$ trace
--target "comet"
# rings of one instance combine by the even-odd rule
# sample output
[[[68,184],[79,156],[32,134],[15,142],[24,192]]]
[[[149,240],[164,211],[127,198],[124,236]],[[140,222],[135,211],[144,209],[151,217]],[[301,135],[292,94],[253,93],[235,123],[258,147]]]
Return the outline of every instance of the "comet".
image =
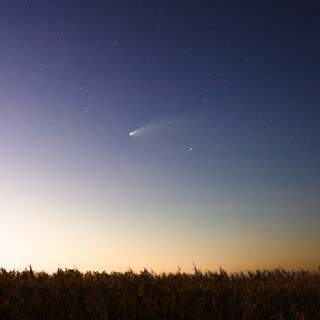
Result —
[[[142,134],[142,133],[145,129],[145,127],[141,127],[141,128],[136,129],[130,132],[129,135],[131,137],[136,137]]]
[[[129,131],[129,136],[133,138],[137,137],[141,137],[146,134],[154,133],[158,131],[167,130],[168,127],[172,125],[172,122],[168,121],[163,121],[161,122],[149,123],[130,132]]]

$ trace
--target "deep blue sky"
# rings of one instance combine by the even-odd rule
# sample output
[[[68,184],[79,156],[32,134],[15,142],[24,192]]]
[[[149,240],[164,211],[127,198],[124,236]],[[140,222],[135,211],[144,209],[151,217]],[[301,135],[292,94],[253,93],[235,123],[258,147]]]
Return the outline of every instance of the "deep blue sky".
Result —
[[[320,206],[319,196],[320,80],[320,6],[315,0],[305,3],[290,1],[275,3],[267,1],[90,1],[5,0],[0,3],[0,144],[2,155],[0,166],[1,183],[0,213],[2,217],[2,243],[12,242],[5,256],[8,267],[20,267],[30,263],[39,268],[54,269],[59,265],[76,266],[83,269],[117,269],[150,267],[156,270],[174,270],[179,265],[189,271],[193,262],[204,268],[215,268],[221,265],[229,269],[283,266],[314,268],[320,260],[313,252],[319,244]],[[27,237],[30,249],[19,255],[19,249]]]

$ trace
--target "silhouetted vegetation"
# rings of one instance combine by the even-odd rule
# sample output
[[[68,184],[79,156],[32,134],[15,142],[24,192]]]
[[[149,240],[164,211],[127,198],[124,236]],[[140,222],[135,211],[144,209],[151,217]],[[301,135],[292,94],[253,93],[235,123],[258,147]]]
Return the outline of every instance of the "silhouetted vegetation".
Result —
[[[52,319],[106,319],[128,320],[133,319],[162,319],[168,320],[187,319],[225,319],[260,319],[291,319],[320,319],[320,272],[289,272],[284,270],[264,271],[258,271],[251,273],[228,274],[222,270],[216,273],[212,272],[202,273],[195,269],[194,274],[187,274],[179,272],[174,274],[156,274],[145,271],[138,274],[133,272],[119,273],[104,273],[92,272],[82,273],[76,270],[59,270],[51,275],[44,273],[34,273],[31,268],[23,272],[0,270],[0,318],[8,320],[13,319],[47,320]]]

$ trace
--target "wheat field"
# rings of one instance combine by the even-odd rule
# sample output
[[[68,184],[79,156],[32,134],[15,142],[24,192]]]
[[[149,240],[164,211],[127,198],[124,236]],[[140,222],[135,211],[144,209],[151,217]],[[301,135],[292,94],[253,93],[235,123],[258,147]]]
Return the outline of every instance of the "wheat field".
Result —
[[[205,320],[214,319],[226,319],[267,320],[284,319],[288,320],[297,319],[320,319],[320,270],[316,272],[275,270],[229,274],[222,270],[218,272],[201,272],[196,269],[190,274],[180,272],[167,274],[156,274],[146,270],[136,274],[132,271],[122,273],[90,272],[82,273],[77,270],[59,270],[53,274],[34,272],[31,268],[22,272],[0,270],[0,319],[28,319],[32,320],[71,319],[78,320],[82,319],[137,320],[147,319],[152,320],[201,319]]]

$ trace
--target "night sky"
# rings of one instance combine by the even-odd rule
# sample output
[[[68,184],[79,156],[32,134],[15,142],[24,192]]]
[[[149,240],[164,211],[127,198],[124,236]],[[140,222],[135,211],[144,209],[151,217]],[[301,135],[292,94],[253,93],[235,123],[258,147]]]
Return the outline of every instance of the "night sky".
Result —
[[[37,270],[53,271],[58,267],[75,267],[81,270],[120,270],[149,268],[158,271],[193,270],[193,264],[204,270],[222,267],[229,271],[279,267],[316,269],[320,263],[320,183],[320,125],[320,7],[317,1],[234,1],[170,0],[160,1],[2,0],[0,7],[0,265],[7,268],[25,268],[29,263]]]

